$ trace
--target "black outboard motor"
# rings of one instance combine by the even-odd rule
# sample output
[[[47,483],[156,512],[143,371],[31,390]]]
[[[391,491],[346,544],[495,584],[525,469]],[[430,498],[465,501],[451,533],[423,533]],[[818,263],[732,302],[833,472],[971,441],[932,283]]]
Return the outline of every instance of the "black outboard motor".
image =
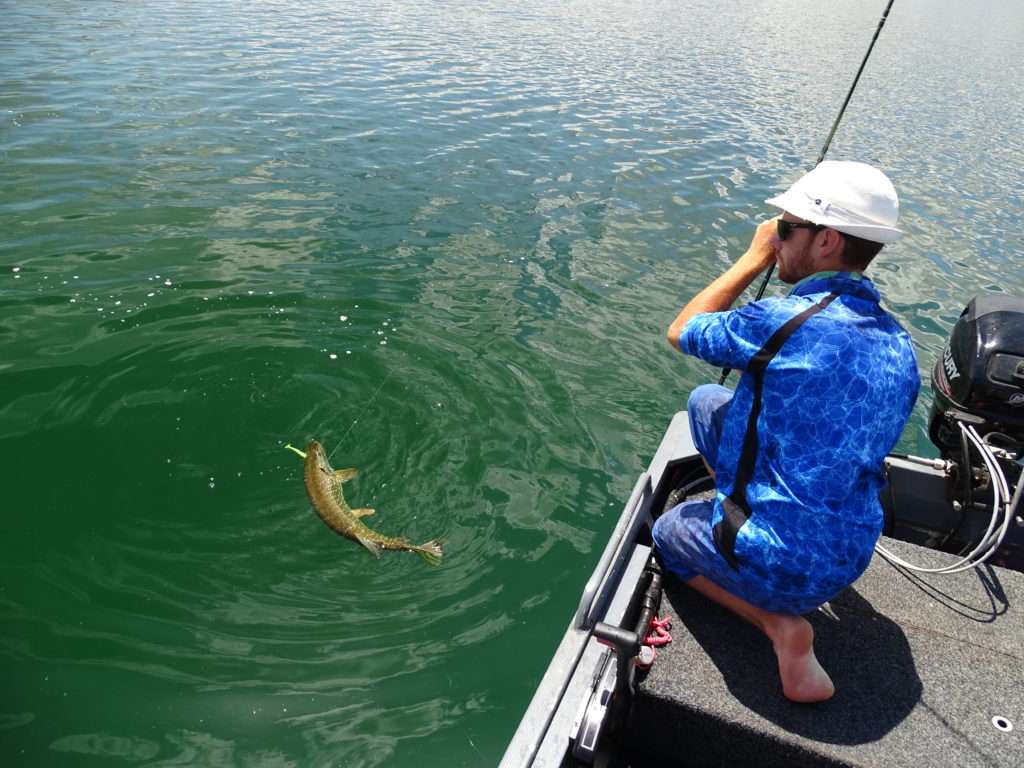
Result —
[[[991,563],[1024,571],[1024,504],[1014,504],[1016,487],[1021,483],[1024,460],[1024,298],[995,294],[974,296],[958,320],[932,374],[933,401],[929,421],[929,436],[940,450],[943,459],[933,462],[931,470],[900,474],[898,462],[889,464],[890,487],[882,500],[889,516],[888,534],[961,555],[992,550]],[[990,521],[1006,521],[997,540],[986,534]],[[942,480],[943,491],[913,482],[927,476]],[[1000,510],[1009,510],[999,518]]]
[[[934,397],[929,426],[929,437],[940,449],[944,458],[962,459],[964,440],[955,420],[971,424],[981,436],[992,436],[986,441],[1019,452],[1024,446],[1024,298],[996,294],[975,296],[961,315],[941,356],[933,368],[932,381]]]

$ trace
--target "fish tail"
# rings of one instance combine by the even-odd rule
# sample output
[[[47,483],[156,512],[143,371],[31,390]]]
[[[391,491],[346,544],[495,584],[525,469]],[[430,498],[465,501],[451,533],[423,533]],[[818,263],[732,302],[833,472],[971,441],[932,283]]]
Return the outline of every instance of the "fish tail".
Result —
[[[443,541],[435,539],[420,545],[412,548],[427,564],[434,566],[440,565],[443,553],[442,550]]]

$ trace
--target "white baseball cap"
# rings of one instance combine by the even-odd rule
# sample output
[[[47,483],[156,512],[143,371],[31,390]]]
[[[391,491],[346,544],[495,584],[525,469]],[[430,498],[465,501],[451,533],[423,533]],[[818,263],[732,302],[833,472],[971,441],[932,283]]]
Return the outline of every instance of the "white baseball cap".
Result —
[[[850,235],[883,244],[896,242],[903,234],[896,226],[899,214],[899,204],[896,190],[883,172],[865,163],[846,161],[823,161],[791,186],[785,193],[764,201],[808,221],[825,226]]]

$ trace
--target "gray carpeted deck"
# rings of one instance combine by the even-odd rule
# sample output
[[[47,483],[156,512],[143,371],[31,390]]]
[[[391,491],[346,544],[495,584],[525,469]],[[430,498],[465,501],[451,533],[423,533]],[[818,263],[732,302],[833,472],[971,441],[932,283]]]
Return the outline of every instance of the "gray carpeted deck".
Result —
[[[668,577],[662,613],[672,618],[674,643],[658,652],[658,660],[640,687],[628,732],[632,765],[883,766],[1024,766],[1024,573],[984,567],[952,576],[919,577],[896,568],[877,556],[862,579],[831,602],[833,617],[820,612],[809,617],[815,627],[817,654],[837,685],[834,699],[819,705],[795,705],[783,699],[771,647],[754,628]],[[930,566],[947,564],[956,558],[898,541],[884,540],[885,545],[906,559]],[[1014,729],[1002,732],[992,722],[1002,716]]]

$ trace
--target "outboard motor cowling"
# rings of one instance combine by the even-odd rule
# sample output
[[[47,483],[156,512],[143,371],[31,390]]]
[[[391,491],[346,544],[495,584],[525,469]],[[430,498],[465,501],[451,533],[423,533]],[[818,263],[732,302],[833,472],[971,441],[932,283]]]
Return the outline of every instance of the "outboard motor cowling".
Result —
[[[973,298],[961,315],[941,356],[936,362],[932,375],[933,401],[929,426],[929,436],[947,459],[961,452],[962,439],[956,420],[972,424],[980,435],[996,432],[1013,443],[1024,444],[1024,299],[1008,295],[984,294]]]

